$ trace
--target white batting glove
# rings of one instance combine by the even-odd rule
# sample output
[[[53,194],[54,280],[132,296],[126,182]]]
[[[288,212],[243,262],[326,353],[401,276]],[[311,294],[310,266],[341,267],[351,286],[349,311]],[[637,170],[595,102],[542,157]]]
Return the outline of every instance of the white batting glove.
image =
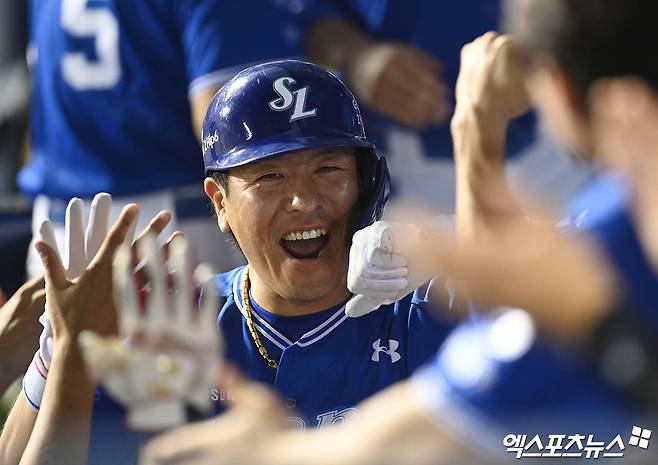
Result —
[[[355,296],[347,302],[345,313],[351,317],[360,317],[372,312],[382,305],[391,303],[402,298],[429,280],[432,276],[422,267],[418,265],[417,248],[422,242],[428,240],[428,234],[421,229],[410,224],[379,221],[355,233],[351,247],[347,281],[348,288]]]
[[[67,278],[72,280],[80,276],[92,260],[98,251],[108,231],[112,200],[111,194],[99,193],[92,200],[88,222],[85,229],[84,220],[84,202],[78,198],[71,199],[67,207],[65,221],[65,241],[63,254],[59,252],[52,223],[47,219],[41,223],[38,235],[39,239],[47,243],[65,260],[61,260],[64,265]],[[40,337],[40,353],[44,364],[49,365],[52,359],[53,347],[53,336],[47,310],[45,310],[39,319],[44,328]]]
[[[85,229],[84,221],[83,202],[80,198],[72,198],[67,207],[65,219],[65,239],[63,255],[59,251],[53,226],[50,220],[45,220],[41,223],[38,234],[38,239],[48,243],[55,252],[60,256],[60,261],[64,264],[66,277],[71,280],[80,276],[97,253],[108,231],[110,213],[112,205],[112,197],[106,193],[99,193],[94,197],[90,209],[89,219]],[[48,370],[53,354],[53,335],[48,313],[48,301],[39,320],[43,327],[39,340],[39,348],[25,374],[23,381],[23,390],[30,403],[35,409],[39,408],[45,388]],[[128,239],[132,240],[132,232]],[[66,259],[61,260],[62,256]]]
[[[90,331],[84,332],[78,337],[84,360],[91,376],[102,384],[112,396],[128,409],[128,423],[137,430],[156,431],[182,424],[186,420],[185,405],[189,404],[206,412],[211,406],[210,389],[214,386],[220,366],[220,334],[216,324],[218,300],[210,269],[207,265],[200,265],[195,272],[196,279],[204,284],[204,299],[198,312],[194,309],[192,293],[192,279],[187,241],[179,236],[172,241],[170,263],[173,290],[167,288],[167,271],[164,266],[162,254],[153,235],[148,235],[138,246],[141,258],[146,260],[145,271],[150,284],[145,313],[140,310],[140,299],[136,288],[129,247],[125,245],[118,251],[113,268],[113,275],[121,338],[103,338]]]

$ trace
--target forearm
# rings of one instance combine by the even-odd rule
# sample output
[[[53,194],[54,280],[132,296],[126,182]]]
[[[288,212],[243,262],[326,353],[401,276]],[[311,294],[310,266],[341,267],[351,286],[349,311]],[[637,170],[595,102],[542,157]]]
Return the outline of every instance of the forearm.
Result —
[[[354,25],[344,18],[334,16],[319,23],[309,32],[304,44],[304,53],[314,61],[327,67],[339,70],[349,75],[355,59],[364,49],[373,43],[370,39]]]
[[[454,454],[459,452],[457,446],[440,432],[428,418],[407,383],[402,383],[382,392],[360,405],[358,414],[339,426],[312,432],[293,432],[285,433],[273,444],[269,444],[263,451],[268,454],[268,463],[284,465],[301,465],[308,462],[308,457],[313,457],[315,465],[397,465],[401,463],[418,464],[439,464],[441,458],[455,458]]]
[[[506,128],[491,125],[486,117],[478,116],[475,110],[456,114],[452,121],[451,128],[454,144],[454,157],[456,169],[456,227],[460,236],[471,238],[485,232],[492,224],[522,217],[522,212],[511,193],[507,182],[505,168],[505,140]]]
[[[57,356],[53,359],[48,376],[48,380],[35,426],[20,464],[25,465],[44,465],[53,464],[82,465],[86,463],[92,409],[95,386],[87,376],[76,340],[60,341],[56,349]]]
[[[17,465],[20,461],[28,442],[37,418],[37,411],[31,407],[25,398],[23,392],[21,391],[5,423],[0,436],[0,465]]]

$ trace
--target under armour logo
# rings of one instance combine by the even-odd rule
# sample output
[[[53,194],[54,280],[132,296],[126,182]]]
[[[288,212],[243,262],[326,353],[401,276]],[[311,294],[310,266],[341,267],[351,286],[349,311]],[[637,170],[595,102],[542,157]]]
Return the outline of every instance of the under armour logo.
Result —
[[[401,359],[401,355],[397,351],[399,346],[399,342],[395,340],[389,339],[388,342],[389,348],[379,346],[381,343],[381,339],[377,339],[372,345],[374,352],[371,358],[372,361],[376,362],[380,362],[380,353],[383,353],[391,357],[391,362],[395,363]]]
[[[279,111],[284,111],[290,109],[294,105],[294,110],[288,121],[292,122],[300,119],[317,116],[317,108],[306,110],[304,109],[306,102],[309,86],[293,91],[288,88],[288,86],[297,82],[291,77],[282,77],[275,80],[272,87],[279,97],[269,102],[269,106],[272,110]]]

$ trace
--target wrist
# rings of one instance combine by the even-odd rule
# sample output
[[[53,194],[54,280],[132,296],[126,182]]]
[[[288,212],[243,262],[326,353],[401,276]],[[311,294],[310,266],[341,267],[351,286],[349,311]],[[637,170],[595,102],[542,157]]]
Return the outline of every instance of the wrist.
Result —
[[[491,116],[488,112],[484,112],[475,107],[462,108],[458,105],[451,121],[451,133],[456,146],[466,141],[478,141],[500,151],[500,155],[504,155],[504,148],[509,120],[500,120]],[[497,161],[504,162],[504,157],[474,157],[472,152],[455,150],[455,159],[485,159],[492,162]]]

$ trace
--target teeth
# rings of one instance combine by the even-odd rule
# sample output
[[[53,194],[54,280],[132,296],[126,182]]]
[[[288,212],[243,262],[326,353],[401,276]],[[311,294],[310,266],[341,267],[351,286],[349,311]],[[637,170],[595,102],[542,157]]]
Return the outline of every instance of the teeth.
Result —
[[[283,239],[288,241],[305,240],[317,238],[322,236],[327,235],[328,231],[324,228],[315,229],[299,231],[289,233],[283,236]]]

